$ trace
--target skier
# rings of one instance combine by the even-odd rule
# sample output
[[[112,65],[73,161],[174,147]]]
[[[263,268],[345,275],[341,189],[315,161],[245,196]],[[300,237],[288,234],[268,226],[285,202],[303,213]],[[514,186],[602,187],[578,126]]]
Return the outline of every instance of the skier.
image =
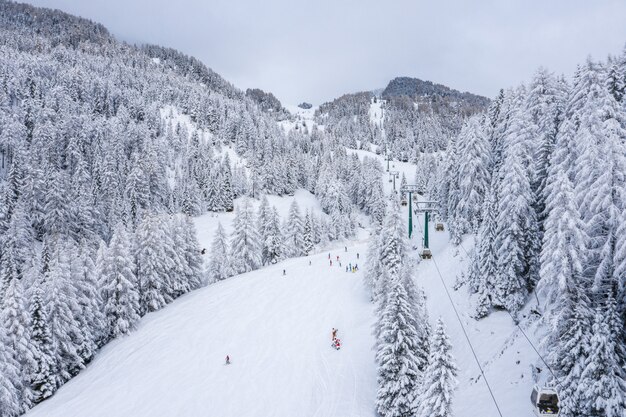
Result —
[[[204,248],[201,250],[201,254],[204,255],[206,254],[206,248]]]
[[[349,266],[351,270],[352,268],[352,264],[350,262]]]
[[[357,253],[357,259],[359,259],[359,253]]]
[[[332,340],[334,340],[338,337],[337,336],[338,329],[332,328],[332,337],[331,335]]]
[[[347,251],[347,247],[344,247],[345,251],[346,253]]]
[[[330,262],[330,266],[332,267],[332,260],[328,261]]]
[[[347,273],[349,269],[347,265],[346,267],[346,271]]]
[[[284,268],[283,272],[283,276],[287,275],[286,274],[286,270]]]
[[[338,254],[336,258],[337,262],[339,261],[339,257]]]
[[[337,350],[339,350],[341,347],[341,343],[340,339],[336,338],[334,338],[332,346]]]
[[[331,254],[329,252],[328,257],[329,260],[331,258]]]
[[[358,264],[355,264],[355,268],[354,266],[356,272],[357,270],[358,272]]]
[[[341,267],[342,266],[340,261],[339,263],[339,267]]]
[[[229,355],[227,355],[225,360],[225,364],[230,364],[230,359]]]
[[[311,260],[309,260],[309,266],[311,266]]]

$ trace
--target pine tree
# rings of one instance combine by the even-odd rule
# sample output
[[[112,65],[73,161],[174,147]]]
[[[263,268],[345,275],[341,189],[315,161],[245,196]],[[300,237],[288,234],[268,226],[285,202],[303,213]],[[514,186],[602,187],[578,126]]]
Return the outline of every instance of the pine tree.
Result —
[[[32,263],[32,260],[35,255],[33,250],[34,242],[33,234],[24,200],[20,197],[13,208],[13,215],[8,223],[8,227],[5,233],[0,237],[0,300],[8,287],[13,280],[20,280],[24,277],[26,268]]]
[[[231,258],[234,271],[237,274],[251,271],[257,269],[261,264],[261,253],[260,238],[255,225],[253,209],[249,200],[245,199],[237,209],[233,223],[234,230],[231,236]]]
[[[18,383],[18,364],[13,357],[3,326],[0,326],[0,417],[15,417],[21,414],[22,410],[20,402],[20,395]]]
[[[31,343],[30,326],[30,320],[25,299],[22,280],[13,280],[8,287],[6,294],[0,309],[0,327],[4,327],[6,331],[4,342],[0,338],[0,343],[8,343],[9,351],[12,352],[13,359],[20,369],[20,376],[13,382],[20,391],[18,395],[22,410],[25,411],[32,406],[33,394],[30,385],[31,380],[36,370],[36,364]]]
[[[172,256],[174,268],[170,274],[171,278],[171,291],[169,295],[172,299],[176,298],[185,293],[198,288],[202,285],[202,259],[201,252],[196,233],[193,223],[189,217],[182,214],[173,216],[169,225],[165,224],[173,238],[174,252]]]
[[[174,245],[169,233],[169,229],[163,218],[156,216],[145,216],[138,226],[136,234],[135,254],[137,278],[139,285],[141,311],[145,313],[159,310],[171,301],[172,287],[170,280],[170,274],[174,269],[174,264],[176,255],[173,251]]]
[[[590,351],[585,363],[585,367],[581,374],[578,393],[581,403],[580,413],[587,416],[623,417],[626,407],[626,382],[624,378],[624,372],[619,363],[619,359],[616,354],[617,349],[615,337],[610,321],[615,319],[615,315],[602,313],[598,311],[595,315],[591,339]]]
[[[452,413],[451,406],[453,394],[457,384],[456,378],[458,370],[450,351],[452,347],[446,333],[444,324],[441,318],[439,318],[433,336],[430,350],[431,356],[423,377],[421,394],[419,398],[419,410],[417,415],[421,417],[451,417]]]
[[[308,256],[313,250],[314,245],[313,241],[313,237],[311,217],[310,213],[307,209],[305,216],[304,225],[303,240],[304,240],[303,244],[303,248],[304,254]]]
[[[484,220],[480,231],[478,243],[477,254],[478,269],[476,291],[478,294],[478,298],[476,306],[475,317],[480,318],[484,317],[488,314],[492,304],[491,299],[495,289],[495,284],[498,278],[498,260],[497,255],[498,249],[496,245],[497,232],[496,193],[492,180],[492,185],[488,191],[483,207],[483,212]]]
[[[559,167],[557,171],[551,174],[549,189],[550,197],[547,202],[548,216],[545,223],[545,231],[541,259],[541,277],[538,287],[539,292],[545,295],[545,302],[548,315],[562,308],[565,301],[561,298],[568,293],[563,290],[568,286],[581,282],[585,249],[583,227],[575,201],[573,187],[565,172]]]
[[[507,149],[505,161],[502,168],[505,173],[498,191],[500,198],[498,206],[497,231],[496,243],[498,248],[497,256],[498,262],[499,278],[495,283],[495,302],[507,308],[511,313],[516,314],[524,304],[531,282],[529,258],[538,254],[529,250],[532,242],[536,238],[536,220],[532,204],[533,200],[527,170],[521,165],[524,157],[522,145],[516,143]]]
[[[223,202],[223,207],[225,211],[230,212],[234,211],[234,195],[232,183],[232,173],[230,159],[227,152],[222,163],[222,173],[221,194]]]
[[[280,221],[278,213],[275,207],[273,207],[269,216],[268,223],[266,227],[264,242],[264,255],[266,258],[268,264],[274,264],[283,259],[284,258],[285,246],[283,240],[283,236],[281,232]]]
[[[119,336],[127,334],[134,329],[139,317],[140,308],[139,295],[136,277],[134,272],[135,266],[130,247],[130,237],[124,226],[120,224],[116,227],[112,238],[103,260],[100,281],[101,293],[104,305],[104,312],[107,325],[107,341]]]
[[[211,247],[211,256],[208,271],[208,275],[209,283],[217,282],[225,279],[231,276],[232,274],[229,256],[229,249],[226,234],[220,222],[218,225]]]
[[[304,235],[303,237],[304,227],[300,213],[299,207],[296,200],[291,203],[287,221],[287,226],[285,236],[286,247],[289,252],[289,256],[294,257],[302,256],[304,253]]]
[[[72,282],[72,275],[69,255],[70,251],[69,242],[59,238],[51,241],[52,252],[50,260],[49,270],[45,275],[45,295],[44,302],[48,317],[54,356],[57,386],[61,385],[79,372],[84,366],[84,361],[81,355],[81,349],[85,342],[78,317],[81,314],[76,295],[75,288]]]
[[[480,124],[478,117],[472,117],[468,121],[461,132],[458,141],[463,157],[459,159],[460,165],[458,169],[459,186],[459,201],[455,208],[454,217],[457,223],[458,233],[464,233],[470,230],[476,231],[482,220],[482,215],[481,211],[483,200],[489,186],[490,180],[488,169],[490,163],[489,144]]]
[[[41,286],[41,282],[36,282],[31,299],[30,311],[31,333],[31,341],[33,349],[33,355],[36,365],[30,382],[33,390],[33,402],[37,403],[53,395],[57,387],[57,382],[55,377],[56,369],[53,353],[53,345],[46,310],[43,303],[43,298],[44,294]]]
[[[420,372],[419,367],[419,360],[416,354],[418,335],[416,330],[412,325],[411,315],[412,311],[406,291],[400,276],[392,277],[387,278],[389,284],[387,301],[380,319],[380,333],[378,337],[376,359],[378,363],[378,387],[376,406],[380,415],[387,417],[400,417],[414,415],[416,410],[416,395],[419,385]],[[389,274],[386,270],[383,274]]]

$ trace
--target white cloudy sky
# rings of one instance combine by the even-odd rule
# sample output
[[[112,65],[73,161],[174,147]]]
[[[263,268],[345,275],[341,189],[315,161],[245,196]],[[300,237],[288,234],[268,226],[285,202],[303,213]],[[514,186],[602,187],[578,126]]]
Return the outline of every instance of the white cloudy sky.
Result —
[[[260,1],[220,0],[27,0],[31,4],[56,8],[103,23],[118,39],[140,43],[154,43],[172,47],[197,57],[240,88],[257,87],[272,92],[286,104],[296,104],[302,100],[319,103],[345,93],[383,87],[394,76],[410,76],[445,84],[451,87],[492,97],[499,89],[527,80],[538,66],[543,65],[558,73],[570,74],[590,54],[595,60],[619,53],[626,43],[626,0],[269,0]]]

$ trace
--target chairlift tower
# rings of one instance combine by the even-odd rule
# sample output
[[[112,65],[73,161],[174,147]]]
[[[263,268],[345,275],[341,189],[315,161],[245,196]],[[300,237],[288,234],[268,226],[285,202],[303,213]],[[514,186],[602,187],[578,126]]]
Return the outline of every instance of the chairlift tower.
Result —
[[[393,190],[395,193],[396,189],[396,178],[400,177],[399,176],[399,171],[389,171],[389,176],[392,177],[393,177]],[[391,182],[391,177],[390,180]]]
[[[413,214],[424,213],[424,232],[423,249],[420,255],[423,259],[429,259],[432,257],[432,253],[429,247],[429,226],[430,214],[438,211],[437,207],[438,203],[435,201],[415,201],[415,209],[413,209],[413,193],[417,193],[419,189],[417,185],[407,185],[401,188],[401,193],[408,193],[409,215],[409,240],[412,236],[413,223],[412,218]]]

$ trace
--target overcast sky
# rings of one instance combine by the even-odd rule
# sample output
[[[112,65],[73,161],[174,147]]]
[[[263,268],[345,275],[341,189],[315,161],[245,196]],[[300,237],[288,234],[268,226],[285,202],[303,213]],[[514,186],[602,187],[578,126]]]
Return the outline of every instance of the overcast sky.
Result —
[[[501,87],[512,86],[529,79],[536,68],[542,65],[558,73],[572,74],[576,66],[590,55],[596,60],[619,53],[626,43],[626,0],[291,0],[237,1],[233,0],[27,0],[31,4],[55,8],[103,23],[117,38],[130,42],[158,44],[175,48],[198,58],[240,88],[257,87],[273,92],[284,104],[296,104],[304,100],[318,104],[346,93],[384,87],[392,77],[411,76],[444,84],[457,89],[493,97]]]

